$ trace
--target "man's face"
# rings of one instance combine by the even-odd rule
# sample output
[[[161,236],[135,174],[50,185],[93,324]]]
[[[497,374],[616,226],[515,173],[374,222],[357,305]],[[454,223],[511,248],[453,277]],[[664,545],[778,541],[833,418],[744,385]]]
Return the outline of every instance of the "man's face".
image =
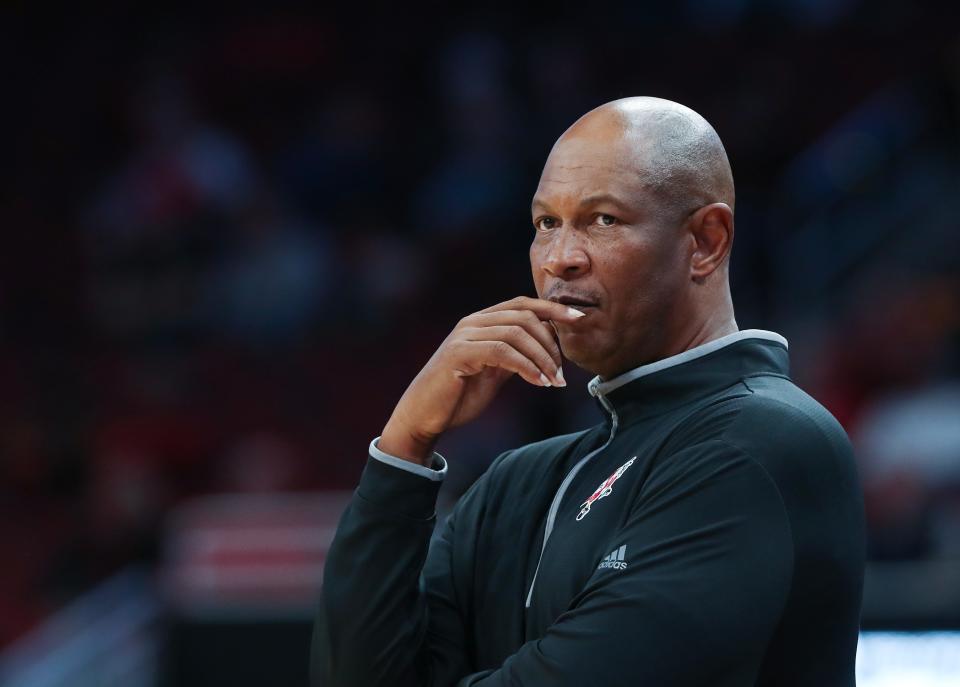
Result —
[[[683,301],[689,282],[689,246],[679,225],[661,218],[653,193],[643,185],[644,176],[629,147],[623,144],[615,130],[608,137],[565,135],[549,155],[531,207],[535,233],[530,249],[531,266],[538,297],[569,304],[588,315],[572,324],[555,324],[564,356],[579,366],[606,379],[662,356],[672,332],[682,324]]]

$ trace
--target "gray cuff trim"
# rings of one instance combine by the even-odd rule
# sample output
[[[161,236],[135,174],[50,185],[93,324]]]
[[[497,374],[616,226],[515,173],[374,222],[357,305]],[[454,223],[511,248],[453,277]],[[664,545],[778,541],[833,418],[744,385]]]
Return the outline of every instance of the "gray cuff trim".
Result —
[[[379,449],[377,443],[381,437],[379,436],[370,441],[369,450],[370,456],[389,465],[407,471],[434,481],[441,481],[445,478],[447,470],[446,460],[437,452],[432,452],[432,462],[436,469],[432,469],[388,454]]]

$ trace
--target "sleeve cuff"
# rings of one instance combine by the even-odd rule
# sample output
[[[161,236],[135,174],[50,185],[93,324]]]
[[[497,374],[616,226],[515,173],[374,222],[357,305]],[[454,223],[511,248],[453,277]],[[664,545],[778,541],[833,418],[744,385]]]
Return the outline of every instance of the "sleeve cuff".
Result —
[[[372,440],[369,446],[369,453],[372,458],[397,468],[426,478],[433,481],[441,481],[445,478],[447,470],[447,464],[444,458],[437,452],[432,452],[432,461],[433,469],[388,454],[379,449],[377,444],[381,437],[379,436]]]

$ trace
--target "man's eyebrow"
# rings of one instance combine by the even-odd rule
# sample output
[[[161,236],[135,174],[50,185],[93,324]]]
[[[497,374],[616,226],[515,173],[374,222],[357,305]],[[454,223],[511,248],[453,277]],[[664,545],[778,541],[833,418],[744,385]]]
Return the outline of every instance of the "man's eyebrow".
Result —
[[[582,207],[603,202],[608,202],[623,209],[629,209],[625,203],[613,195],[605,193],[601,193],[588,196],[580,200],[579,206]],[[547,203],[535,197],[531,206],[532,210],[539,206],[545,209],[550,209]]]
[[[537,198],[534,198],[531,205],[531,210],[533,210],[539,206],[545,209],[550,209],[547,203]]]
[[[580,201],[580,206],[582,207],[603,202],[607,202],[622,208],[624,209],[628,209],[625,203],[618,198],[610,194],[602,193],[589,196]]]

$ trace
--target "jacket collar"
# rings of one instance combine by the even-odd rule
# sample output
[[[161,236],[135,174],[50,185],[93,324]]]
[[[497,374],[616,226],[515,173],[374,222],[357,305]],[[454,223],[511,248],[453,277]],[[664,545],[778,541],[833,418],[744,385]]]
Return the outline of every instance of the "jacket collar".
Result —
[[[766,330],[750,329],[737,332],[705,343],[672,356],[637,367],[606,381],[595,376],[588,384],[588,391],[608,413],[616,413],[620,422],[658,414],[729,387],[745,377],[760,374],[789,375],[788,341],[780,334]]]

